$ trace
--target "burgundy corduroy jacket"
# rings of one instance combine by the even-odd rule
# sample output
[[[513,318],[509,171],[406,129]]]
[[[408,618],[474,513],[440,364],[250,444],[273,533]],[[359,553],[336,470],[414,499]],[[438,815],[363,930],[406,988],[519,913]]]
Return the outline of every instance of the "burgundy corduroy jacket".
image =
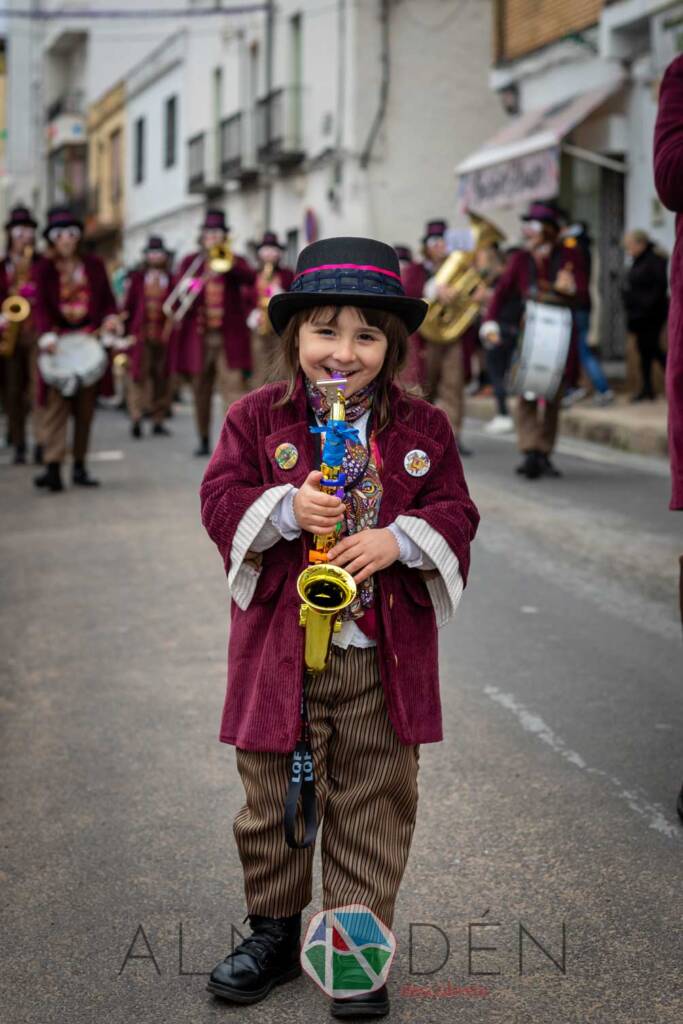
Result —
[[[297,577],[307,565],[311,536],[303,532],[298,541],[281,540],[265,552],[256,588],[245,611],[232,600],[228,660],[228,679],[220,732],[220,740],[248,750],[291,752],[298,738],[300,697],[303,675],[304,629],[298,625],[300,602],[296,588]],[[301,375],[291,401],[281,408],[271,408],[284,389],[283,383],[267,385],[237,401],[230,408],[200,490],[203,523],[230,571],[233,542],[245,513],[267,491],[281,484],[301,485],[314,466],[315,451],[307,417],[306,395]],[[392,424],[378,434],[383,490],[378,526],[385,527],[402,514],[422,520],[458,559],[461,577],[466,581],[469,565],[469,549],[480,518],[467,488],[451,427],[445,413],[419,399],[405,397],[397,387],[391,387]],[[422,572],[397,562],[377,574],[378,663],[389,716],[400,741],[406,744],[436,742],[443,738],[439,688],[436,614]],[[427,452],[432,466],[423,477],[410,476],[404,465],[405,455],[415,449]],[[279,444],[292,443],[300,454],[295,468],[282,469],[273,456]]]
[[[252,369],[251,352],[251,335],[246,323],[248,308],[241,289],[254,285],[255,272],[243,258],[235,257],[232,269],[225,275],[223,331],[223,346],[228,367],[248,370]],[[195,375],[201,372],[203,365],[203,337],[200,329],[203,295],[199,295],[173,334],[171,353],[171,368],[173,372]],[[183,259],[178,269],[175,282],[183,276],[197,254],[191,253]],[[205,266],[201,263],[196,273],[197,278],[202,275]]]
[[[671,465],[672,487],[670,506],[671,510],[683,510],[683,56],[679,56],[670,65],[663,78],[659,100],[659,109],[654,138],[654,165],[655,183],[660,199],[667,208],[676,213],[676,242],[672,258],[670,279],[671,297],[668,325],[668,353],[666,375],[668,409],[669,453]]]

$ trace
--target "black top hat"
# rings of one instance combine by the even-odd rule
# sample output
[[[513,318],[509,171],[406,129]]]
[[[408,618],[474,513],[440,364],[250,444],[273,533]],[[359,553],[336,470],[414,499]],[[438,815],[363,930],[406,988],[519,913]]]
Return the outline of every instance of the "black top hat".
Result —
[[[440,219],[437,220],[429,221],[426,226],[423,238],[423,244],[431,237],[443,237],[448,227],[447,221]]]
[[[303,249],[298,258],[294,280],[288,292],[277,294],[271,298],[268,308],[270,319],[276,332],[281,335],[292,315],[301,310],[326,305],[372,308],[394,313],[401,318],[410,332],[416,331],[426,314],[428,306],[423,300],[406,296],[401,282],[399,262],[395,250],[387,244],[371,239],[359,237],[336,237],[315,242]]]
[[[229,228],[225,219],[225,214],[223,210],[219,209],[207,209],[204,221],[202,225],[202,230],[221,230],[228,234]]]
[[[552,224],[559,227],[559,222],[561,218],[561,212],[555,204],[549,201],[535,201],[530,203],[529,207],[526,213],[522,215],[520,219],[524,221],[530,221],[532,220]]]
[[[399,260],[404,261],[412,262],[413,258],[412,251],[408,246],[396,244],[394,247]]]
[[[48,238],[51,231],[56,228],[77,227],[82,233],[83,229],[83,222],[66,206],[59,205],[49,209],[47,215],[47,223],[43,233],[45,238]]]
[[[22,205],[16,205],[10,212],[5,227],[8,230],[16,226],[27,226],[36,229],[37,223],[28,208]]]
[[[148,239],[147,243],[143,249],[143,254],[152,251],[161,251],[168,255],[169,251],[165,246],[162,236],[151,235]]]
[[[283,251],[285,247],[279,241],[276,233],[271,231],[265,231],[262,240],[257,245],[257,249],[267,246],[276,247]]]

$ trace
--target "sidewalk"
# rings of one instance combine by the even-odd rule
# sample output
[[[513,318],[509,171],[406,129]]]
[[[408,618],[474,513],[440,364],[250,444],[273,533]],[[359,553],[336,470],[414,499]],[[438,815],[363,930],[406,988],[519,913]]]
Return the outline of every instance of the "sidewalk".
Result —
[[[656,401],[631,404],[625,396],[618,395],[614,403],[604,408],[591,406],[590,400],[581,402],[569,409],[562,411],[560,421],[560,435],[578,438],[641,454],[667,456],[667,403],[662,395]],[[466,415],[479,420],[488,421],[495,415],[495,400],[490,396],[466,398]],[[516,401],[513,397],[508,403],[513,416]]]

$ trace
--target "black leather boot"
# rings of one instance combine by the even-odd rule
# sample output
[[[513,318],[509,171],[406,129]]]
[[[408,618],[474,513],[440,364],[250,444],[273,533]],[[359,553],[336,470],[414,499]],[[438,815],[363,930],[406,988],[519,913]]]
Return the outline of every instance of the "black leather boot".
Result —
[[[388,1015],[390,1008],[389,999],[386,985],[381,986],[377,991],[362,993],[346,998],[334,999],[330,1009],[331,1015],[339,1019],[363,1018],[368,1017],[382,1017]]]
[[[72,475],[72,480],[75,485],[87,487],[96,487],[100,485],[99,479],[91,478],[86,469],[84,462],[78,461],[74,463]]]
[[[198,447],[193,454],[198,457],[209,456],[211,453],[208,436],[202,436]]]
[[[134,421],[131,425],[131,436],[135,439],[142,439],[142,430],[141,425],[139,421]]]
[[[265,998],[274,986],[294,979],[301,974],[300,951],[301,912],[290,917],[276,918],[258,915],[248,915],[253,932],[213,969],[207,987],[208,991],[221,998],[244,1004],[255,1003]]]
[[[562,474],[552,462],[547,454],[540,453],[539,463],[542,475],[558,478],[562,476]]]
[[[516,467],[516,473],[525,476],[529,479],[534,479],[539,477],[542,473],[541,458],[541,453],[532,450],[524,453],[524,460]]]
[[[34,485],[39,488],[44,488],[52,492],[59,492],[63,490],[63,486],[59,462],[48,463],[44,473],[34,477]]]
[[[153,429],[153,434],[159,436],[171,436],[172,433],[163,423],[159,422],[154,424]]]

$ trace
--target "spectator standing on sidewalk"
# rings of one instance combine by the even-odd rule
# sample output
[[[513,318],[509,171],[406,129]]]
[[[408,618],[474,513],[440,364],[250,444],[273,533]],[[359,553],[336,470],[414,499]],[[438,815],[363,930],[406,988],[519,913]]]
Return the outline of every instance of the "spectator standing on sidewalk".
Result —
[[[668,405],[669,452],[671,464],[672,488],[670,510],[683,510],[683,56],[678,56],[668,68],[662,81],[654,144],[654,164],[655,182],[658,193],[665,206],[676,213],[676,241],[672,258],[671,291],[671,306],[669,322],[669,347],[666,374],[666,386]],[[681,619],[683,625],[683,554],[680,558],[680,599]],[[679,794],[677,807],[679,815],[683,821],[683,788]]]
[[[667,258],[656,247],[645,231],[637,229],[627,233],[624,239],[624,248],[631,261],[622,292],[627,319],[628,330],[634,334],[641,364],[642,384],[640,391],[633,397],[632,401],[654,400],[656,396],[652,380],[653,362],[659,362],[664,370],[666,365],[666,355],[660,344],[662,329],[667,320],[668,306]]]

